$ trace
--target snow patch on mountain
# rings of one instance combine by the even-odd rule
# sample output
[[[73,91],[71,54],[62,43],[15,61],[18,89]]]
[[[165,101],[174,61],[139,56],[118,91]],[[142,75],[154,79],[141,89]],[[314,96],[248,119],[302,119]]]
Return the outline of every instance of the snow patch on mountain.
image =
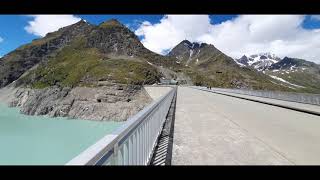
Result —
[[[269,67],[273,64],[279,62],[281,59],[275,55],[270,53],[259,53],[261,54],[256,54],[248,56],[245,55],[243,56],[239,59],[235,59],[235,60],[239,65],[244,66],[250,66],[259,71],[263,71],[265,69]]]
[[[193,50],[191,49],[190,48],[189,59],[191,58],[193,54]]]
[[[245,67],[246,65],[241,63],[235,59],[233,59],[235,63],[236,62],[240,67]]]
[[[269,75],[270,77],[277,80],[285,83],[295,87],[301,88],[305,88],[305,87],[291,83],[279,77],[271,75]]]

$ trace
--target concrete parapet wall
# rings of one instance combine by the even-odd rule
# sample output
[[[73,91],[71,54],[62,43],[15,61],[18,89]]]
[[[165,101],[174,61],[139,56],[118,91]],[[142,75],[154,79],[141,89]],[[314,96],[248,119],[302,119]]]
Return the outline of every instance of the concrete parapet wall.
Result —
[[[297,93],[287,92],[271,91],[251,90],[232,89],[216,88],[212,88],[212,90],[220,91],[225,92],[241,94],[246,95],[261,97],[276,99],[281,100],[296,102],[302,103],[315,105],[319,105],[320,107],[320,94]]]

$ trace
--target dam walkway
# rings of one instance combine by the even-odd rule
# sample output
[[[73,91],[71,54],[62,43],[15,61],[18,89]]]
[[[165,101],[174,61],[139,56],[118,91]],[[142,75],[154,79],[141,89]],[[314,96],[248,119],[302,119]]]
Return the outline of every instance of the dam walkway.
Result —
[[[320,95],[299,94],[221,89],[208,89],[203,87],[183,86],[151,86],[145,88],[154,102],[132,117],[128,119],[124,125],[116,131],[106,136],[70,161],[67,165],[291,165],[320,164],[320,114]]]
[[[179,87],[177,99],[172,161],[172,165],[280,165],[303,164],[320,164],[320,158],[319,154],[320,150],[320,106],[279,100],[267,98],[257,97],[213,90],[197,87]]]

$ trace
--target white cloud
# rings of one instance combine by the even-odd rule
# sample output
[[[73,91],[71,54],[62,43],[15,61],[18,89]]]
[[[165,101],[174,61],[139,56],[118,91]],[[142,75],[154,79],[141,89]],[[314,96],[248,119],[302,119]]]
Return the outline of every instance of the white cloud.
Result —
[[[208,32],[210,25],[210,18],[206,15],[199,15],[195,16],[191,15],[178,15],[176,16],[170,15],[165,17],[158,23],[153,25],[149,22],[146,21],[141,24],[141,26],[134,32],[139,36],[143,35],[142,43],[148,48],[153,51],[158,53],[162,53],[168,49],[172,48],[181,41],[186,38],[192,41],[197,40],[195,39],[203,34]]]
[[[248,55],[263,52],[270,52],[282,57],[287,56],[307,59],[315,62],[320,63],[320,29],[303,29],[302,24],[306,16],[300,15],[242,15],[222,23],[214,25],[210,23],[209,15],[190,15],[186,16],[180,15],[169,15],[162,18],[160,22],[155,24],[146,21],[134,32],[139,36],[143,36],[142,42],[146,47],[155,52],[163,54],[166,50],[170,49],[183,40],[187,39],[191,41],[206,42],[214,45],[223,52],[232,57],[241,57],[244,53]]]
[[[313,15],[312,14],[311,19],[318,20],[320,21],[320,15]]]
[[[4,40],[1,36],[0,39],[0,43],[4,41]]]
[[[33,35],[44,37],[47,33],[57,31],[59,28],[67,26],[75,23],[81,20],[81,19],[75,16],[71,15],[32,15],[33,20],[29,21],[27,26],[25,28],[26,31],[31,34],[35,34]]]

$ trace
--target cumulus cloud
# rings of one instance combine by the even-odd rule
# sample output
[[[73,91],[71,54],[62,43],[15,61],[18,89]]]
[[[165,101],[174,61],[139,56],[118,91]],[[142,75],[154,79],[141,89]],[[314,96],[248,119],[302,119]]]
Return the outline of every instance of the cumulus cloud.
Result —
[[[142,42],[146,47],[155,52],[162,54],[171,49],[180,42],[185,39],[192,41],[209,43],[214,45],[219,49],[231,57],[238,58],[244,54],[248,55],[263,52],[270,52],[282,57],[287,56],[301,58],[320,63],[320,29],[303,29],[302,24],[306,16],[300,15],[242,15],[230,20],[217,24],[211,24],[210,19],[208,15],[168,15],[163,17],[159,23],[152,24],[145,20],[135,32],[138,36],[142,36]]]
[[[59,28],[67,26],[75,23],[81,20],[81,19],[73,15],[33,15],[29,17],[32,17],[33,19],[32,20],[28,22],[28,24],[25,28],[26,31],[31,34],[35,34],[33,35],[44,37],[47,33],[57,31]]]
[[[141,25],[135,32],[138,36],[143,36],[142,42],[146,47],[155,52],[163,54],[165,51],[172,48],[181,41],[185,39],[189,39],[191,41],[195,41],[197,37],[203,35],[201,34],[207,33],[210,27],[210,21],[209,16],[205,15],[196,15],[198,16],[190,15],[168,15],[161,19],[160,23],[152,24],[148,21],[144,21]]]
[[[320,22],[320,15],[312,15],[311,18],[315,20],[319,20]]]

